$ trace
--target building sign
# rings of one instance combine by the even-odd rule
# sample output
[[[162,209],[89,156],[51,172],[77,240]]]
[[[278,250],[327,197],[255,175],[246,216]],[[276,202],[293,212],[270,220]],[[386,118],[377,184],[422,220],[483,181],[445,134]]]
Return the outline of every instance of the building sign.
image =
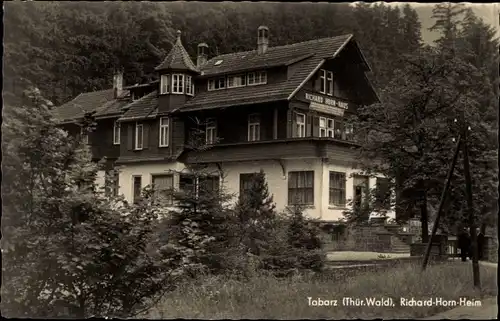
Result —
[[[310,101],[311,101],[310,105],[310,109],[313,110],[339,116],[344,116],[344,111],[348,109],[348,103],[325,97],[322,96],[305,93],[305,98]]]

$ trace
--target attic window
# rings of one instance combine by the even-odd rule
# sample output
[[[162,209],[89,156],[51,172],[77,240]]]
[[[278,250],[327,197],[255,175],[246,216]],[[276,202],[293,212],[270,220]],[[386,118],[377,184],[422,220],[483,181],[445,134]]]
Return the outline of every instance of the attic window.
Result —
[[[213,64],[216,66],[220,65],[223,61],[224,60],[218,60]]]

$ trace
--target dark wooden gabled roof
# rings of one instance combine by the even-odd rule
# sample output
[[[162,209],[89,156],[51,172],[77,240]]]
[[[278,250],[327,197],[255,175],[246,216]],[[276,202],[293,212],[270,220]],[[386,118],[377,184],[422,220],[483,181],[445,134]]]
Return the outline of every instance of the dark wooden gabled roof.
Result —
[[[68,122],[72,122],[83,117],[86,113],[95,112],[101,116],[109,115],[107,112],[114,113],[116,109],[116,104],[124,105],[127,103],[114,98],[114,89],[107,89],[98,91],[84,93],[80,94],[72,100],[56,108],[52,112],[52,114],[58,122],[63,123]],[[122,97],[128,94],[128,91],[123,91]]]
[[[299,60],[304,59],[312,55],[322,58],[333,58],[336,53],[354,36],[350,34],[308,41],[281,46],[271,47],[264,53],[259,54],[257,50],[233,53],[216,56],[205,63],[200,69],[203,76],[212,76],[220,74],[232,73],[245,70],[284,66]]]
[[[196,66],[195,66],[186,50],[182,44],[180,37],[180,30],[177,33],[177,39],[175,43],[170,51],[162,63],[155,68],[156,71],[167,70],[187,70],[195,72],[199,72]]]

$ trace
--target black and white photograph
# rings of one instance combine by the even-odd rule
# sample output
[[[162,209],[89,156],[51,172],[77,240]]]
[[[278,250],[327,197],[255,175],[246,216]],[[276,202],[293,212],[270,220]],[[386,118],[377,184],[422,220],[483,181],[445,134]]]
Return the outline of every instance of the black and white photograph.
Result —
[[[2,277],[0,310],[5,318],[78,319],[96,318],[115,319],[410,319],[425,320],[498,319],[498,118],[500,94],[500,5],[496,3],[337,2],[61,1],[11,1],[3,3],[2,213],[1,226]]]

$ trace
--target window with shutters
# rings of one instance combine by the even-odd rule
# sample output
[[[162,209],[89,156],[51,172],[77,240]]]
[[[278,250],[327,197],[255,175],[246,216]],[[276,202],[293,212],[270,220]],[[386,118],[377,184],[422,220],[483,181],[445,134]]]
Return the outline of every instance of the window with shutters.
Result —
[[[159,132],[159,147],[168,147],[169,143],[169,118],[167,117],[161,117],[160,119]]]
[[[328,137],[327,134],[327,125],[326,118],[324,117],[319,117],[319,137]]]
[[[173,205],[173,174],[165,174],[163,175],[152,175],[152,182],[153,196],[155,201],[161,204],[166,205]]]
[[[135,150],[142,150],[143,148],[143,124],[141,123],[136,123],[135,130]]]
[[[208,118],[206,124],[206,133],[205,131],[206,137],[206,144],[212,145],[210,144],[215,144],[216,140],[216,122],[215,118]]]
[[[119,145],[120,143],[120,135],[121,123],[117,121],[114,122],[113,133],[113,144],[115,145]]]
[[[182,192],[187,193],[191,193],[196,196],[203,196],[214,192],[218,192],[220,187],[220,178],[215,175],[209,175],[202,177],[197,178],[192,175],[188,174],[181,174],[179,180],[179,188]]]
[[[305,137],[306,129],[306,118],[305,114],[300,113],[296,113],[295,116],[295,137],[302,138],[300,137]]]
[[[258,114],[250,114],[248,120],[248,141],[259,141],[260,139],[260,115]]]
[[[135,204],[139,202],[141,198],[142,194],[142,177],[140,176],[134,176],[132,177],[133,181],[133,201]]]
[[[288,173],[288,205],[314,205],[314,171],[294,171]]]
[[[170,91],[170,75],[164,74],[166,75],[161,75],[160,82],[160,94],[168,94]]]
[[[346,203],[346,173],[330,171],[329,176],[329,204],[334,206],[345,207]]]

